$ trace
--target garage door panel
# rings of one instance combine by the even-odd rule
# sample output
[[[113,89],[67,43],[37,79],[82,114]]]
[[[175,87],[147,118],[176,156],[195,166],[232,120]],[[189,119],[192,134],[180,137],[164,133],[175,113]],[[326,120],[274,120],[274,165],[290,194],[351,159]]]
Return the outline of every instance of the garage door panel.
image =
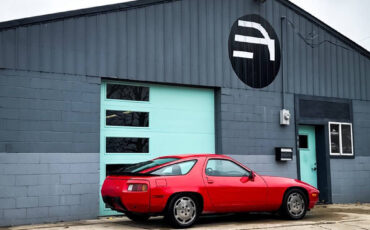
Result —
[[[158,152],[162,155],[187,154],[188,153],[215,153],[214,139],[214,135],[210,134],[165,134],[161,133],[163,134],[158,134],[153,137],[153,145],[152,147],[154,152]]]
[[[196,88],[184,87],[170,86],[172,87],[164,86],[156,86],[151,89],[151,93],[150,102],[157,105],[157,108],[180,109],[189,109],[194,110],[201,109],[199,110],[208,109],[213,109],[209,107],[210,103],[213,103],[214,99],[213,89]]]
[[[102,82],[101,97],[101,122],[100,149],[101,153],[100,172],[100,180],[102,184],[106,176],[106,167],[114,168],[124,165],[131,164],[148,160],[161,156],[189,153],[215,153],[214,100],[214,92],[212,89],[159,85],[141,83],[125,82],[112,82]],[[112,85],[117,84],[116,88],[132,90],[133,88],[146,91],[145,101],[122,100],[121,93],[113,96],[118,99],[106,99],[107,83],[110,84],[110,89],[112,89]],[[104,204],[101,199],[100,204],[100,215],[111,215],[115,213],[105,208]],[[135,98],[135,96],[130,95],[127,97],[127,92],[123,92],[123,98]],[[149,88],[149,98],[147,93]]]
[[[177,133],[192,132],[211,133],[214,134],[214,130],[213,113],[206,112],[202,111],[187,111],[165,110],[158,110],[152,113],[152,118],[151,122],[152,122],[151,130],[155,132],[173,132]]]

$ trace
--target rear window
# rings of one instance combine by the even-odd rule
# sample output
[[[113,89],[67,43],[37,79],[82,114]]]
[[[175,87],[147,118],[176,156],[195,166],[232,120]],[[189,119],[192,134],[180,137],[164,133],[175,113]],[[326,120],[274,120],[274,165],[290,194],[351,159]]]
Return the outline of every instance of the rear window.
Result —
[[[162,168],[150,172],[150,174],[155,175],[165,176],[169,176],[184,175],[188,173],[193,167],[196,162],[196,160],[190,160],[192,161],[188,161],[177,163],[162,167]]]
[[[156,159],[148,161],[138,163],[130,166],[126,168],[122,171],[120,172],[127,173],[137,173],[150,168],[164,164],[178,160],[178,158],[159,158],[161,159]]]

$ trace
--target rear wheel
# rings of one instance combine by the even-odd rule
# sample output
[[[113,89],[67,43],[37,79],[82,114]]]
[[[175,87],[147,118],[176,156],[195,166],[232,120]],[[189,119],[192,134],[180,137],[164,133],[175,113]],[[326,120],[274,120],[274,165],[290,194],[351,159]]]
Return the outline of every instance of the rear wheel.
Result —
[[[150,216],[146,214],[142,214],[136,213],[127,212],[125,213],[128,218],[135,222],[144,222],[148,220]]]
[[[289,219],[291,219],[296,220],[301,219],[305,216],[307,209],[307,199],[305,195],[301,190],[297,189],[291,189],[285,194],[282,205],[281,210],[283,215]]]
[[[173,197],[170,202],[167,209],[166,214],[166,218],[171,226],[178,228],[184,228],[192,226],[198,218],[200,210],[200,206],[196,198],[190,195],[181,195],[181,194]]]

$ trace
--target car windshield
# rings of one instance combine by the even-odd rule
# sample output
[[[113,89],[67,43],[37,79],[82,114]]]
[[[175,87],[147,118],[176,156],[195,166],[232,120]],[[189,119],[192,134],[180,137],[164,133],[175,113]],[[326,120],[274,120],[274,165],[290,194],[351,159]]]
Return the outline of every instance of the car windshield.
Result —
[[[174,161],[178,160],[178,158],[158,158],[160,159],[156,159],[148,161],[138,163],[130,166],[121,171],[123,173],[138,173],[144,170],[157,166]]]

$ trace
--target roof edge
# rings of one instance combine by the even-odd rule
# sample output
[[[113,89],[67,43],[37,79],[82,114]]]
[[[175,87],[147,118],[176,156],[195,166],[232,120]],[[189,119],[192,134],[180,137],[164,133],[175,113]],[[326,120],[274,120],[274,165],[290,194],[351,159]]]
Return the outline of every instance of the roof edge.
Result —
[[[73,10],[36,16],[18,19],[2,22],[0,22],[0,30],[8,29],[16,27],[29,25],[32,24],[43,23],[56,20],[75,17],[80,16],[92,15],[102,13],[116,11],[127,10],[131,8],[137,8],[144,7],[148,5],[152,5],[157,4],[174,1],[176,0],[134,0],[134,1],[105,5],[98,6],[87,8]]]
[[[138,0],[135,1],[106,5],[63,12],[25,18],[12,20],[10,21],[0,22],[0,30],[8,29],[16,27],[28,25],[32,24],[43,23],[51,21],[79,16],[93,15],[95,14],[108,12],[115,11],[127,10],[133,8],[145,7],[145,6],[170,2],[179,0]],[[331,34],[341,40],[347,45],[361,54],[370,59],[370,51],[369,51],[349,38],[328,25],[308,12],[303,9],[292,2],[288,0],[275,0],[311,21]]]

